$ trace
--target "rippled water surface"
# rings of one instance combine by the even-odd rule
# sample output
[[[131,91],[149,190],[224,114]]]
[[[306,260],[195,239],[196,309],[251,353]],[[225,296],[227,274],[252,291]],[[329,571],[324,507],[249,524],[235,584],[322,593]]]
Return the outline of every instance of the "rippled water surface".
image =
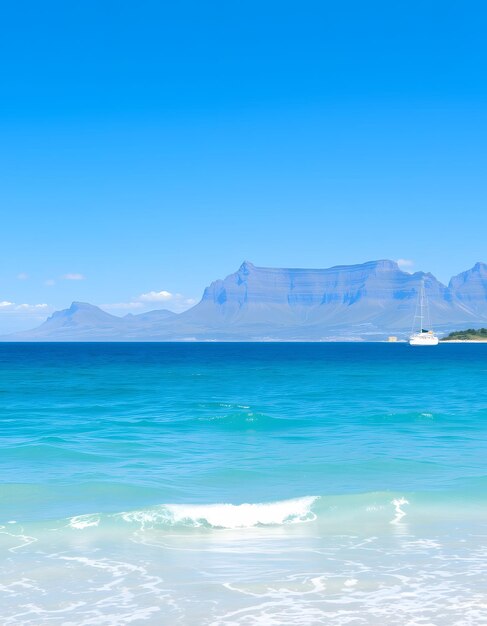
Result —
[[[487,624],[487,345],[441,345],[436,348],[412,348],[403,344],[207,344],[0,344],[0,602],[3,624],[108,624]]]

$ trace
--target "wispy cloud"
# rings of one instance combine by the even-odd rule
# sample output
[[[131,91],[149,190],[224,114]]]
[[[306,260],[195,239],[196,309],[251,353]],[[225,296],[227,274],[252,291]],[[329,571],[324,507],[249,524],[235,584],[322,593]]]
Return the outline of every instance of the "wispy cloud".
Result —
[[[34,311],[45,310],[49,308],[49,305],[45,303],[37,304],[29,304],[23,303],[25,304],[21,304],[15,305],[17,310],[23,310]]]
[[[414,261],[409,259],[397,259],[397,263],[400,269],[407,271],[413,267],[414,265]]]
[[[0,301],[0,312],[33,312],[38,313],[47,311],[51,308],[47,303],[33,304],[22,303],[18,304],[13,302],[7,301]]]
[[[29,277],[28,273],[22,272],[18,274],[17,277],[18,280],[27,280]]]
[[[55,285],[56,284],[55,280],[51,279],[49,279],[44,282],[45,285],[50,287]]]
[[[79,273],[67,273],[62,276],[63,281],[64,280],[72,280],[76,281],[81,280],[85,280],[85,276],[83,274]]]

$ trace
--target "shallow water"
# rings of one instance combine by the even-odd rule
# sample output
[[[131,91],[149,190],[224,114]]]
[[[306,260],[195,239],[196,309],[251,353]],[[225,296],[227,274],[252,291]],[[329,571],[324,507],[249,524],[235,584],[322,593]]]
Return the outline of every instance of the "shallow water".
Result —
[[[3,624],[107,624],[475,624],[487,624],[487,567],[487,345],[452,345],[421,349],[401,344],[0,344],[0,602]]]

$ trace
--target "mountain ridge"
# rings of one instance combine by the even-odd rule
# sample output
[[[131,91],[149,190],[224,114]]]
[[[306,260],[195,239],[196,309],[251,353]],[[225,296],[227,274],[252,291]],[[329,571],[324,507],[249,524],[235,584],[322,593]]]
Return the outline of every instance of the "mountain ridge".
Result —
[[[451,278],[447,286],[428,272],[405,273],[393,260],[381,259],[353,265],[337,265],[326,269],[288,268],[269,268],[256,266],[245,260],[235,272],[212,282],[204,290],[201,300],[191,308],[179,314],[161,309],[135,315],[115,316],[90,303],[73,302],[69,308],[54,313],[42,324],[34,329],[2,338],[11,341],[135,341],[139,340],[158,341],[218,340],[229,341],[290,340],[329,340],[337,337],[355,339],[383,339],[389,334],[403,334],[410,332],[420,284],[424,283],[435,328],[444,332],[487,322],[487,265],[479,261],[470,269]]]

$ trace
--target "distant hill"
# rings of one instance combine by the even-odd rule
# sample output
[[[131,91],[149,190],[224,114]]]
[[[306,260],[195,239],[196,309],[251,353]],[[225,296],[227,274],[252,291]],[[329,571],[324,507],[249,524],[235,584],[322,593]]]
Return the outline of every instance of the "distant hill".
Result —
[[[461,331],[454,331],[442,339],[442,341],[483,341],[487,342],[487,328],[481,328],[479,329],[468,329]]]
[[[142,340],[155,341],[222,340],[226,341],[299,340],[380,340],[391,334],[406,334],[411,328],[420,285],[424,281],[433,326],[439,333],[487,324],[487,265],[478,262],[472,269],[452,278],[447,287],[429,273],[417,272],[413,274],[402,271],[395,261],[379,260],[356,265],[337,266],[326,269],[291,269],[258,267],[245,261],[237,271],[207,287],[200,302],[180,315],[164,310],[121,317],[111,315],[91,304],[74,302],[69,309],[55,313],[36,329],[9,336],[7,340],[86,341],[121,341]]]
[[[10,336],[9,340],[24,341],[117,341],[136,340],[145,335],[150,336],[152,332],[157,332],[161,324],[170,319],[176,317],[176,313],[166,310],[157,310],[137,315],[129,314],[123,317],[114,316],[91,304],[80,302],[73,302],[68,309],[55,312],[42,324],[33,330],[16,333]]]

